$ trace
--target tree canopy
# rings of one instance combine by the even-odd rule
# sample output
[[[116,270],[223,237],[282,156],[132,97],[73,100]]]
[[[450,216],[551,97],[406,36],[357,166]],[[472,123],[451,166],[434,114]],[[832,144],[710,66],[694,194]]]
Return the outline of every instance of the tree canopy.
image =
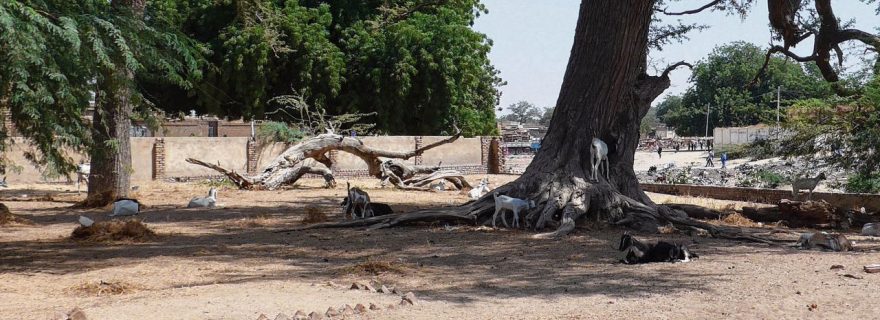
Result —
[[[193,109],[232,117],[261,118],[280,107],[271,103],[272,97],[295,94],[303,95],[308,104],[332,114],[375,112],[376,131],[392,134],[447,134],[456,122],[466,135],[489,134],[494,133],[494,108],[498,100],[501,81],[488,59],[491,40],[471,28],[475,18],[487,10],[476,0],[461,0],[436,2],[390,1],[289,1],[249,0],[225,1],[193,0],[189,1],[164,1],[179,13],[175,19],[185,33],[207,45],[211,52],[207,59],[204,81],[193,91],[177,90],[175,95],[165,86],[150,86],[164,98],[162,105],[173,112]]]
[[[789,101],[796,99],[823,97],[833,94],[832,86],[822,79],[817,67],[813,65],[802,65],[792,60],[781,57],[771,57],[766,69],[754,82],[756,73],[760,70],[764,62],[766,50],[752,44],[741,42],[736,42],[716,47],[705,59],[695,63],[690,80],[691,86],[682,96],[670,96],[658,105],[657,116],[668,125],[676,128],[678,135],[704,135],[706,127],[706,110],[708,105],[710,110],[709,133],[716,126],[728,127],[733,126],[744,126],[775,122],[777,88],[781,87],[781,97],[785,104]]]

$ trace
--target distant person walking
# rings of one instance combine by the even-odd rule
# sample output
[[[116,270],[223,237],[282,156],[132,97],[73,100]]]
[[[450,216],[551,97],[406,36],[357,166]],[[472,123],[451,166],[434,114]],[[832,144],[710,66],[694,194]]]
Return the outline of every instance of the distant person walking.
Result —
[[[710,150],[706,158],[706,167],[714,167],[714,165],[713,161],[714,155],[712,151]]]
[[[701,139],[699,142],[699,150],[702,150],[703,148],[703,143]]]
[[[662,146],[658,145],[657,151],[659,159],[660,158],[662,158]]]
[[[728,159],[726,152],[723,152],[720,158],[720,159],[722,166],[721,168],[723,169],[726,168],[726,163]]]

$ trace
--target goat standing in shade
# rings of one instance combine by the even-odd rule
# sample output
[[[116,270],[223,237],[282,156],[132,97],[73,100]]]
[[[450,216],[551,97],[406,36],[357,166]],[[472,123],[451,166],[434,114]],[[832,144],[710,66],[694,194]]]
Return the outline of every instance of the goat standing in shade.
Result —
[[[802,178],[795,180],[792,184],[792,192],[793,200],[797,200],[798,194],[800,190],[809,190],[808,199],[811,199],[813,191],[817,186],[820,181],[826,179],[825,173],[821,172],[819,175],[814,178]]]
[[[81,182],[86,182],[84,183],[88,184],[88,180],[90,173],[90,163],[86,163],[82,162],[77,166],[77,179],[76,184],[78,194],[80,191],[80,186]]]
[[[505,210],[510,210],[513,214],[513,223],[514,227],[519,227],[519,213],[522,211],[528,210],[536,207],[535,202],[531,200],[528,201],[511,197],[504,195],[500,195],[496,192],[493,194],[495,202],[495,212],[492,218],[492,225],[495,229],[498,215]],[[501,216],[504,227],[509,227],[509,226],[503,213]]]
[[[605,166],[605,172],[606,180],[610,180],[609,177],[609,164],[607,156],[609,151],[606,143],[601,140],[597,138],[593,138],[590,151],[591,151],[591,164],[592,170],[591,172],[592,180],[598,181],[599,170],[604,162]]]
[[[351,214],[352,219],[356,219],[358,209],[360,209],[360,218],[365,218],[372,213],[371,210],[368,210],[370,202],[370,198],[367,193],[358,187],[352,188],[349,182],[347,182],[347,197],[343,200],[342,205],[344,211],[343,214],[346,215]]]
[[[208,197],[196,197],[191,200],[186,208],[213,208],[216,206],[217,196],[217,191],[215,188],[211,188],[208,193]]]

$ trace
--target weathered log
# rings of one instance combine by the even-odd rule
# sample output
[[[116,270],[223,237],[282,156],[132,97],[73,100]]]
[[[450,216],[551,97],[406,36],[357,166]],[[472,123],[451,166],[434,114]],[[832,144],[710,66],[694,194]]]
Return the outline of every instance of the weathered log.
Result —
[[[709,219],[722,219],[730,214],[712,209],[696,205],[688,204],[665,204],[665,206],[669,207],[676,210],[680,210],[686,213],[691,218],[708,220]]]
[[[743,207],[740,213],[747,218],[751,220],[756,222],[769,223],[774,223],[782,220],[782,216],[780,211],[778,207],[764,207],[760,208],[752,207]]]
[[[379,158],[409,159],[435,147],[455,141],[461,136],[461,131],[456,128],[456,134],[450,137],[411,151],[405,152],[381,150],[366,146],[362,141],[354,137],[328,133],[309,138],[289,148],[267,165],[257,176],[247,177],[219,166],[195,159],[187,159],[188,162],[210,168],[227,176],[241,189],[275,189],[284,184],[292,184],[303,175],[307,173],[319,174],[323,176],[329,187],[335,185],[335,180],[329,167],[330,160],[327,154],[334,150],[343,151],[354,155],[367,162],[369,174],[377,178],[383,179],[387,177],[387,170],[381,170],[383,161]],[[414,172],[432,171],[432,167],[413,166],[408,169]],[[403,162],[392,162],[388,165],[398,165]],[[405,178],[397,179],[402,183]]]

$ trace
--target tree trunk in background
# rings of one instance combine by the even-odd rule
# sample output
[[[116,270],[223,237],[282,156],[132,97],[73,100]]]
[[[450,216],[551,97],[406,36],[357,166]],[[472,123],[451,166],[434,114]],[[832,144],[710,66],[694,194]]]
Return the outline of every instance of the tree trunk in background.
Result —
[[[116,62],[116,69],[103,71],[101,77],[97,82],[99,92],[96,98],[96,108],[92,126],[92,131],[95,147],[91,152],[91,167],[88,185],[88,196],[83,205],[92,207],[106,205],[120,198],[128,197],[131,189],[130,184],[130,178],[132,170],[130,135],[133,107],[131,87],[134,80],[134,73],[126,68],[124,63],[120,57]],[[115,0],[111,3],[118,14],[129,15],[134,19],[142,19],[146,0]]]

